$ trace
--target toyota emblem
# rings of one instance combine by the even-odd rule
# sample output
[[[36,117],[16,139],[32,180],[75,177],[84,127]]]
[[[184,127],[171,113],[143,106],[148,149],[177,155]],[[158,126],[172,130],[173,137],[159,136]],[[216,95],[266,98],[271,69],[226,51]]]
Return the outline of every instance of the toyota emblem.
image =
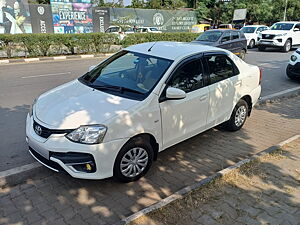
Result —
[[[37,135],[38,134],[40,137],[42,133],[42,129],[41,126],[37,125],[36,124],[34,129]]]

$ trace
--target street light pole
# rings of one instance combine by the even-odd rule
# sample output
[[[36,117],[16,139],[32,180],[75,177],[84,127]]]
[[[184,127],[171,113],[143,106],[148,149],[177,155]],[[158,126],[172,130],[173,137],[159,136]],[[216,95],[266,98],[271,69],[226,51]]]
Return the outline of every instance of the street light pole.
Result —
[[[287,8],[288,0],[286,0],[285,8],[284,13],[284,17],[283,21],[286,21],[286,14]]]

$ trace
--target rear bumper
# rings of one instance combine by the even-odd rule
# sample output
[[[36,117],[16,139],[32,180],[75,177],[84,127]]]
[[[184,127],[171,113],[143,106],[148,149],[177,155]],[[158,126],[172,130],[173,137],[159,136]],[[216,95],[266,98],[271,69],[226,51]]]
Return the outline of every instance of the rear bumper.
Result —
[[[258,86],[253,90],[252,91],[250,95],[251,95],[252,103],[252,107],[256,104],[257,104],[258,101],[260,97],[261,93],[261,85]]]

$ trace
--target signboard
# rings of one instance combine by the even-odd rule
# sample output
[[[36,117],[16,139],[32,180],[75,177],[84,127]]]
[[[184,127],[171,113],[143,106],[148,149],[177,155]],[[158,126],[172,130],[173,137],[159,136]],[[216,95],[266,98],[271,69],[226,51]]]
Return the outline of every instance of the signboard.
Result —
[[[27,0],[0,0],[0,33],[8,33],[12,34],[21,33],[31,33],[32,31],[31,26],[30,15]]]
[[[234,10],[233,22],[234,21],[244,21],[246,18],[247,13],[247,9],[238,9]]]
[[[89,33],[93,32],[92,13],[92,7],[91,0],[74,0],[74,2],[70,2],[69,0],[51,0],[50,3],[51,3],[52,15],[53,19],[54,33]]]
[[[111,25],[127,25],[140,27],[143,26],[147,26],[156,27],[160,30],[164,32],[186,32],[190,30],[192,26],[197,23],[195,12],[191,11],[177,10],[166,10],[144,9],[122,8],[110,8],[110,21]]]
[[[53,33],[52,14],[50,5],[43,5],[39,4],[41,5],[29,5],[29,9],[31,17],[31,21],[32,31],[34,33]]]
[[[110,13],[109,8],[104,8],[97,7],[93,8],[93,32],[99,32],[104,33],[106,29],[110,26]]]

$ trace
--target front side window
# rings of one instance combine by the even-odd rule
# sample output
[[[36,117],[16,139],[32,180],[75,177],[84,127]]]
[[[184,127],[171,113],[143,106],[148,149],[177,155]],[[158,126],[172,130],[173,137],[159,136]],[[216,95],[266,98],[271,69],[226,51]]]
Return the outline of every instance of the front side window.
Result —
[[[158,29],[156,28],[150,28],[151,31],[158,31]]]
[[[290,23],[276,23],[269,29],[274,30],[291,30],[293,28],[294,24]]]
[[[225,35],[222,36],[221,42],[225,42],[230,41],[230,34],[231,33],[227,32],[223,34]]]
[[[170,80],[167,84],[172,87],[181,89],[187,93],[198,89],[204,86],[204,83],[202,65],[200,59],[196,59],[182,65],[175,71]]]
[[[232,61],[225,55],[211,55],[205,57],[209,68],[210,84],[216,83],[222,80],[224,80],[233,76],[238,73],[237,72],[236,69]]]
[[[155,86],[172,63],[173,61],[144,54],[126,51],[122,51],[96,67],[91,71],[82,76],[80,80],[85,84],[96,89],[125,97],[136,99],[144,99]]]

